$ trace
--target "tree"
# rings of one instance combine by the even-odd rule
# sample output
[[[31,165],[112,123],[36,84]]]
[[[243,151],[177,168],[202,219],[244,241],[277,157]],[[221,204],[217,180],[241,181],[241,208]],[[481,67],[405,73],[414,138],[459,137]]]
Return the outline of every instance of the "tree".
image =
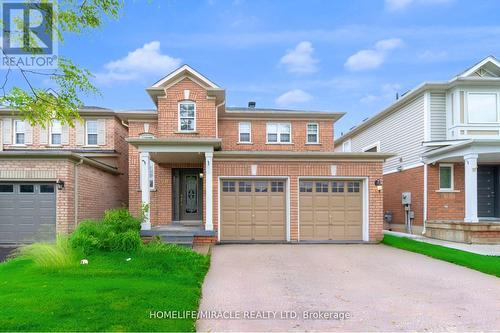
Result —
[[[99,90],[91,82],[92,75],[90,71],[77,65],[70,59],[59,55],[56,70],[30,70],[18,65],[11,66],[6,69],[4,79],[0,81],[0,103],[3,107],[18,110],[20,117],[33,125],[38,124],[44,126],[54,119],[73,125],[73,119],[79,118],[78,109],[83,106],[82,96],[86,95],[99,94]],[[52,19],[55,38],[62,44],[64,40],[64,36],[68,34],[80,34],[85,31],[100,28],[106,18],[114,19],[118,18],[119,13],[123,6],[122,0],[58,0],[58,11],[53,13]],[[32,79],[36,76],[48,78],[54,84],[54,89],[44,89],[36,86]],[[36,41],[30,39],[30,43],[22,47],[30,53],[35,54],[38,50]],[[23,86],[9,83],[15,73],[19,73]],[[43,5],[48,0],[42,0],[36,2],[42,12],[46,9]],[[1,22],[2,27],[6,22]]]

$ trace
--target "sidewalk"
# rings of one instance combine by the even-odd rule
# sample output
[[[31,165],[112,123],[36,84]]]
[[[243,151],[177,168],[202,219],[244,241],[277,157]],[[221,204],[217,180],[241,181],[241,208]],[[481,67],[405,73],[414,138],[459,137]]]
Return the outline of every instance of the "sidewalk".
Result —
[[[384,234],[390,235],[398,237],[404,237],[412,239],[418,241],[447,247],[478,254],[482,255],[495,256],[500,256],[500,245],[474,244],[469,244],[453,242],[435,239],[429,238],[421,235],[415,234],[410,234],[399,232],[384,230]]]

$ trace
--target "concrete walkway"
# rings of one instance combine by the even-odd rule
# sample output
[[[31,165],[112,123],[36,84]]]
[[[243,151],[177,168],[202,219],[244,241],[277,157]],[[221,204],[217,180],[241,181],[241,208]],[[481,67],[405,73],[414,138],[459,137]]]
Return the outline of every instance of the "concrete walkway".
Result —
[[[494,256],[500,256],[500,245],[476,244],[469,244],[440,240],[426,237],[421,235],[415,234],[410,234],[399,232],[384,230],[384,234],[393,235],[393,236],[410,238],[414,240],[432,244],[439,245],[451,248],[469,252],[483,255]]]
[[[234,331],[490,331],[500,328],[500,283],[498,278],[446,262],[383,245],[222,245],[213,247],[211,268],[204,282],[200,311],[226,311],[233,319],[205,319],[197,321],[197,329],[203,332]],[[324,315],[333,311],[347,311],[351,317],[345,320],[323,319],[307,319],[303,316],[318,313],[309,311],[320,311]],[[258,319],[242,319],[246,317],[267,317]],[[291,319],[285,311],[298,317]]]

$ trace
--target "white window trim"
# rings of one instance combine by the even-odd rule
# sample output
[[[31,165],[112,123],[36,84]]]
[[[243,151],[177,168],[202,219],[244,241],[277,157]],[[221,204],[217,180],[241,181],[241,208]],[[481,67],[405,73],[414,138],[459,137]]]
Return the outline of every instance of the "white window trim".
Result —
[[[497,92],[493,91],[467,91],[466,94],[466,99],[465,103],[466,105],[466,109],[467,123],[470,124],[499,124],[500,122],[500,102],[499,95]],[[476,122],[470,121],[469,104],[469,97],[471,94],[474,95],[495,95],[496,97],[496,107],[497,121],[491,122]]]
[[[251,144],[252,142],[252,125],[251,121],[242,121],[238,123],[238,143],[241,144]],[[249,125],[249,141],[241,141],[241,124],[242,124],[245,123]]]
[[[319,144],[320,142],[320,137],[319,135],[320,131],[319,127],[319,123],[315,122],[311,122],[306,124],[306,144]],[[314,142],[309,141],[309,134],[308,129],[309,125],[316,125],[316,141]]]
[[[362,148],[362,152],[366,152],[371,149],[375,147],[377,148],[377,152],[380,152],[380,141],[378,141]]]
[[[439,184],[439,190],[436,192],[455,192],[454,187],[454,165],[449,163],[440,163],[439,166],[439,180],[438,178]],[[450,188],[441,188],[441,167],[450,167],[451,169],[451,177]]]
[[[352,152],[352,144],[350,139],[342,143],[342,152]],[[349,151],[346,151],[345,148],[346,144],[349,144]]]
[[[180,101],[178,104],[178,132],[189,133],[191,133],[196,132],[197,126],[197,107],[195,102],[191,100],[183,100],[185,101]],[[193,104],[194,106],[194,129],[192,130],[181,130],[181,125],[180,106],[183,104]],[[191,117],[187,117],[185,118],[189,118]]]
[[[12,132],[13,140],[12,142],[14,146],[26,146],[26,122],[20,119],[14,119],[13,123],[13,127]],[[17,128],[16,123],[18,122],[24,122],[24,132],[17,132]],[[17,138],[16,134],[19,133],[23,133],[24,135],[24,143],[17,143]]]
[[[152,173],[152,178],[150,174],[148,174],[148,178],[149,186],[150,190],[154,190],[155,188],[155,164],[150,158],[149,161],[149,165],[151,166],[151,170],[148,167],[148,173],[150,170]]]
[[[291,122],[267,122],[266,125],[266,144],[292,144],[292,126]],[[284,125],[282,124],[288,124],[290,129],[290,134],[289,132],[290,140],[291,141],[285,142],[281,142],[281,133],[279,129],[280,125]],[[268,140],[269,128],[269,124],[276,124],[277,126],[277,142],[269,142]]]
[[[62,122],[61,125],[61,132],[55,134],[60,134],[61,138],[61,143],[57,144],[54,144],[52,141],[52,135],[53,121],[55,120],[52,120],[50,124],[48,132],[49,138],[48,143],[49,141],[49,145],[54,146],[62,146]]]
[[[96,119],[86,119],[85,122],[85,145],[89,147],[98,147],[99,137],[98,139],[99,133],[98,125],[99,127],[98,120]],[[95,144],[89,144],[88,141],[88,124],[89,120],[91,122],[95,122],[96,124],[96,133],[89,133],[92,134],[96,134],[97,136],[97,143]]]

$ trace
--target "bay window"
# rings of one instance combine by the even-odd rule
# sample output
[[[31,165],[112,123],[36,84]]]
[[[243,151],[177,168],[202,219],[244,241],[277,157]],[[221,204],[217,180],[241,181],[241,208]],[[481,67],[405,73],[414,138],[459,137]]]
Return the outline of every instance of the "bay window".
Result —
[[[497,93],[474,93],[470,92],[472,93],[468,93],[467,100],[468,119],[469,123],[495,123],[499,121],[498,116]]]

